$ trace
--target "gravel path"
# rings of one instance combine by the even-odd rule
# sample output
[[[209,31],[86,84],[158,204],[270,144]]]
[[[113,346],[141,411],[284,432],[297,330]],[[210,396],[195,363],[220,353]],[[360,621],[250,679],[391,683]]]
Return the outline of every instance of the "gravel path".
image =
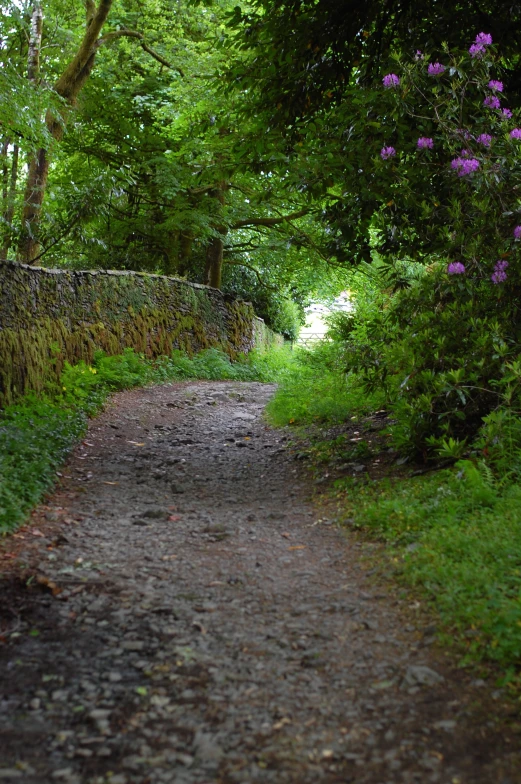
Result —
[[[261,413],[274,388],[269,385],[197,382],[122,392],[91,428],[64,470],[60,488],[9,546],[24,566],[4,570],[0,600],[0,781],[57,784],[306,784],[352,782],[359,784],[516,784],[521,781],[519,732],[501,694],[457,668],[432,646],[432,629],[415,630],[392,585],[376,588],[365,574],[358,547],[316,514],[309,500],[308,479],[292,456],[284,434],[266,427]],[[15,560],[5,551],[0,566]]]

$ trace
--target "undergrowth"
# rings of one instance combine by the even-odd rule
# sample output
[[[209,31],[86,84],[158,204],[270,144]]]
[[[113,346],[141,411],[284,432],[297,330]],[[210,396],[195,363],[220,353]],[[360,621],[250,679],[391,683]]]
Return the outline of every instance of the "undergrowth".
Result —
[[[521,485],[511,483],[501,486],[488,466],[482,462],[465,460],[438,473],[393,481],[370,482],[354,489],[350,480],[338,480],[334,491],[341,504],[341,520],[391,544],[397,579],[420,590],[438,614],[445,641],[454,640],[466,651],[465,661],[494,660],[503,668],[507,678],[515,678],[521,662]]]
[[[233,363],[227,355],[215,349],[208,349],[191,358],[178,351],[157,361],[149,361],[129,349],[119,356],[107,356],[100,352],[95,356],[92,366],[82,362],[74,366],[66,365],[59,386],[51,388],[42,396],[30,394],[16,404],[8,407],[0,413],[0,534],[11,531],[26,520],[28,511],[39,502],[56,480],[56,472],[78,440],[86,430],[88,418],[101,410],[109,395],[117,390],[174,380],[193,379],[252,381],[274,381],[282,375],[291,359],[289,349],[281,348],[265,352],[255,351]]]
[[[293,425],[305,425],[315,422],[324,422],[335,423],[342,422],[354,415],[376,410],[383,403],[384,395],[376,393],[371,395],[363,391],[354,378],[347,378],[343,373],[344,358],[342,348],[334,341],[322,341],[310,350],[302,348],[296,349],[292,364],[288,365],[279,381],[279,387],[276,394],[266,408],[269,421],[276,426]]]
[[[467,447],[466,459],[457,461],[458,452],[437,451],[440,458],[454,462],[451,468],[398,479],[391,464],[385,477],[371,480],[366,473],[337,479],[330,490],[336,503],[340,522],[388,545],[394,576],[401,586],[407,586],[425,598],[438,618],[441,638],[447,643],[456,643],[465,663],[494,661],[502,671],[502,681],[510,681],[520,688],[521,642],[521,418],[514,412],[500,408],[485,416],[477,436]],[[369,414],[389,402],[382,393],[362,394],[355,374],[345,376],[341,341],[332,341],[310,352],[300,352],[282,380],[275,397],[267,408],[273,424],[299,424],[298,439],[307,446],[305,452],[318,476],[344,463],[366,464],[389,451],[397,420],[379,431],[383,439],[375,439]],[[404,462],[395,448],[396,460]]]

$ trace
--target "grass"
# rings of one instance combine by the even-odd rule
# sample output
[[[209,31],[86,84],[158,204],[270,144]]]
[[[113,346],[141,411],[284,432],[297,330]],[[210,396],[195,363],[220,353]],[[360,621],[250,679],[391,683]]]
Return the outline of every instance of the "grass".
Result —
[[[37,504],[56,481],[56,472],[63,463],[73,447],[86,431],[88,418],[101,410],[108,397],[117,390],[174,380],[193,379],[252,381],[273,381],[282,375],[292,358],[289,349],[282,348],[263,353],[256,351],[232,363],[227,355],[215,349],[210,349],[190,358],[178,351],[155,362],[149,361],[129,350],[122,355],[110,357],[98,352],[91,367],[83,362],[75,366],[66,365],[58,387],[50,389],[43,396],[29,395],[18,403],[8,407],[0,413],[0,534],[10,532],[26,520],[28,512]]]
[[[317,477],[335,473],[335,467],[349,461],[357,463],[379,456],[387,458],[387,477],[370,480],[361,476],[336,479],[326,495],[333,494],[339,521],[362,532],[367,538],[386,543],[394,580],[422,595],[438,618],[442,639],[463,651],[463,662],[494,662],[502,671],[502,679],[521,687],[521,522],[521,420],[497,412],[486,419],[471,460],[461,460],[452,468],[413,477],[397,477],[387,454],[389,429],[380,431],[382,437],[374,439],[371,427],[364,431],[364,415],[381,407],[384,401],[379,395],[363,396],[355,383],[346,381],[342,373],[341,350],[327,343],[313,352],[300,353],[281,381],[279,389],[267,410],[273,425],[300,424],[304,426],[296,432]]]
[[[279,379],[279,389],[267,408],[268,419],[274,426],[295,425],[307,425],[314,422],[335,423],[342,422],[354,415],[374,410],[382,404],[383,396],[364,394],[356,383],[346,378],[342,371],[343,366],[342,353],[337,344],[330,342],[319,343],[313,350],[296,349],[293,362],[287,366],[284,373]]]
[[[390,545],[396,576],[401,582],[420,590],[438,614],[447,639],[455,639],[464,650],[466,661],[493,660],[501,666],[507,678],[514,676],[521,661],[521,487],[515,484],[502,488],[496,487],[488,471],[470,461],[460,461],[455,468],[428,475],[394,481],[387,480],[356,487],[354,493],[345,479],[337,482],[334,492],[342,507],[341,519]]]

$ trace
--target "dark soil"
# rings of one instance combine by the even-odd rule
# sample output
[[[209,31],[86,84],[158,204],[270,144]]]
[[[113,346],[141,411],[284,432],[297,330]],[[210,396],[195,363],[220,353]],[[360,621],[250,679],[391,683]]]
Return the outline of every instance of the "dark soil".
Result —
[[[500,691],[462,670],[433,644],[432,630],[415,628],[392,583],[384,590],[369,580],[358,544],[317,514],[311,504],[309,476],[287,446],[287,435],[265,425],[261,411],[274,390],[270,385],[197,382],[130,391],[117,396],[107,411],[90,425],[89,434],[63,470],[59,488],[23,530],[6,542],[0,560],[0,781],[78,784],[265,784],[341,784],[521,784],[521,754],[515,714]]]

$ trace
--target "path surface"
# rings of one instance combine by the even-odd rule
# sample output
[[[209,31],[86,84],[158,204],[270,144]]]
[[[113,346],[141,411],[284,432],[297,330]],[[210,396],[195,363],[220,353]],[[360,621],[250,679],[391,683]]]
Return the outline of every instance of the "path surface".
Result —
[[[357,549],[337,529],[318,519],[310,503],[308,481],[286,447],[286,436],[265,426],[261,412],[274,389],[268,385],[199,382],[124,392],[96,422],[64,471],[61,487],[16,541],[25,570],[24,581],[9,576],[0,587],[2,636],[0,647],[0,780],[44,784],[160,784],[306,784],[352,782],[372,784],[515,784],[521,781],[519,738],[510,729],[499,695],[447,663],[408,622],[397,599],[367,582]]]

